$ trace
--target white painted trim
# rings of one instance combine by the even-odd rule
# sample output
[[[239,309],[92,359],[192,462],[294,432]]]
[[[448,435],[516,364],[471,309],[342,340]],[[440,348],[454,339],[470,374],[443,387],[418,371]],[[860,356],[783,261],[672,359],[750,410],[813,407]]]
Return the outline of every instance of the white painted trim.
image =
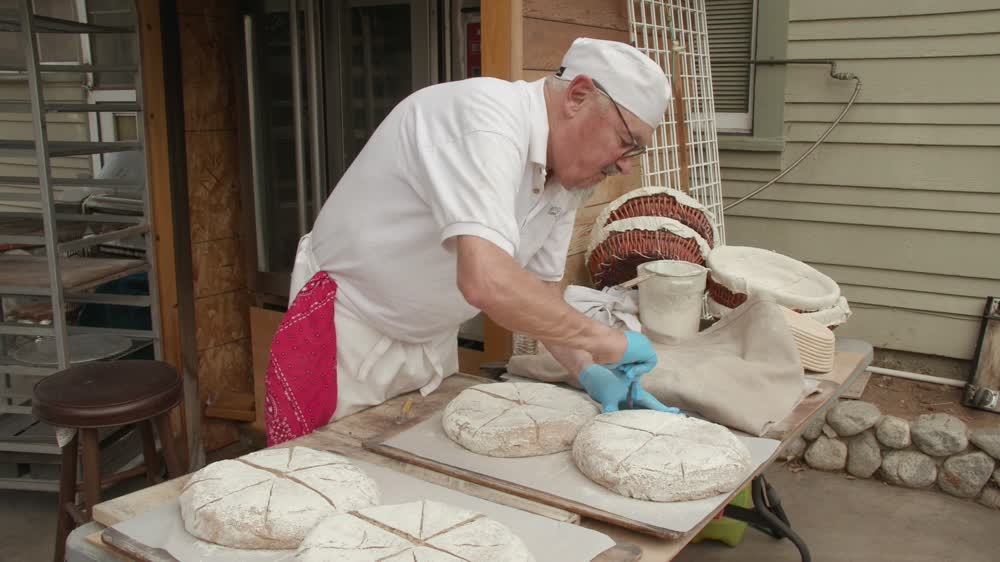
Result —
[[[719,133],[728,133],[737,132],[746,133],[752,131],[752,113],[716,113],[717,128]]]

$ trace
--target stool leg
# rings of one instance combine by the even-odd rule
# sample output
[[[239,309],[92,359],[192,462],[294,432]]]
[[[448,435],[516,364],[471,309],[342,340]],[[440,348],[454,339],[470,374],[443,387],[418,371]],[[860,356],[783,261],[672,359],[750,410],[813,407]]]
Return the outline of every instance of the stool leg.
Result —
[[[77,432],[69,443],[61,448],[61,476],[58,502],[59,503],[54,561],[59,562],[64,562],[66,542],[73,525],[72,517],[65,507],[67,503],[75,504],[76,496],[77,461],[79,441]]]
[[[83,473],[83,491],[85,500],[87,521],[91,521],[93,516],[92,511],[94,506],[100,502],[100,488],[101,482],[99,468],[99,453],[98,430],[94,429],[81,429],[83,445],[82,451]]]
[[[160,480],[160,463],[156,448],[153,425],[151,421],[146,420],[139,423],[142,436],[143,446],[143,455],[146,467],[146,473],[147,481],[151,484],[157,484]]]
[[[176,449],[176,442],[173,438],[173,434],[170,426],[169,413],[164,413],[154,418],[154,423],[159,434],[164,457],[167,467],[168,478],[175,478],[184,474],[185,472],[181,465]]]

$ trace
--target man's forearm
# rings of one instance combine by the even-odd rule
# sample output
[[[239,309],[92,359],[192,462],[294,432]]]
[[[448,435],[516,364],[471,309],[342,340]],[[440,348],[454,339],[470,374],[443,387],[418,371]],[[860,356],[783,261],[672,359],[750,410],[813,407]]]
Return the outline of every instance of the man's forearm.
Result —
[[[546,348],[552,355],[567,371],[567,375],[565,382],[578,387],[580,386],[579,377],[582,371],[594,363],[593,357],[588,351],[581,349],[576,349],[558,344],[553,342],[543,342]],[[545,284],[553,294],[554,297],[564,301],[561,286],[557,283],[545,282]]]
[[[543,341],[547,346],[562,347],[588,351],[596,362],[610,363],[620,360],[628,344],[623,333],[592,320],[569,306],[561,297],[554,298],[553,289],[526,271],[509,255],[488,241],[472,236],[460,236],[457,245],[459,267],[458,276],[459,288],[467,300],[504,328]]]

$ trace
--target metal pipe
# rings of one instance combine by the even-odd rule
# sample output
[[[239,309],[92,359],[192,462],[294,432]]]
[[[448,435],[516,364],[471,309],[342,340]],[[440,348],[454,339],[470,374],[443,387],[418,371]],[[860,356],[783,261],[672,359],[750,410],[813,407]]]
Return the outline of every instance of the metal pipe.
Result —
[[[965,387],[967,383],[963,381],[959,380],[935,376],[912,372],[870,366],[866,369],[871,373],[918,381],[946,385],[956,387]]]
[[[300,236],[306,234],[308,227],[307,210],[305,148],[305,134],[302,113],[302,93],[298,4],[297,0],[289,0],[289,12],[292,88],[293,126],[298,225]]]
[[[245,66],[246,70],[250,149],[251,178],[252,186],[256,237],[258,271],[267,271],[269,262],[269,249],[265,241],[269,238],[269,225],[264,216],[265,204],[265,196],[260,167],[260,139],[258,119],[260,109],[259,104],[257,85],[257,68],[255,64],[255,51],[254,24],[253,15],[244,15]]]
[[[855,80],[856,84],[852,95],[839,115],[813,145],[788,167],[766,183],[738,200],[723,207],[724,212],[754,197],[778,181],[794,169],[822,144],[832,131],[841,121],[852,106],[861,90],[861,79],[853,73],[836,72],[836,61],[819,59],[770,59],[768,60],[753,60],[741,61],[747,64],[770,65],[797,64],[830,64],[830,76],[838,80]]]
[[[310,164],[313,212],[313,221],[318,215],[324,202],[325,174],[321,128],[323,107],[320,101],[319,72],[319,53],[320,43],[318,39],[318,20],[316,12],[316,0],[307,0],[306,7],[306,55],[308,98],[308,115]]]

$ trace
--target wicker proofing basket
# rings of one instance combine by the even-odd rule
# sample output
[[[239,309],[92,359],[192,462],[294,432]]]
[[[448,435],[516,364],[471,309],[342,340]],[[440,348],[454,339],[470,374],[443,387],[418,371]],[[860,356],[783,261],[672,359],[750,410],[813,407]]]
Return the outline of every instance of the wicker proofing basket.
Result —
[[[619,220],[638,217],[662,217],[671,218],[692,229],[705,239],[710,247],[714,247],[717,238],[711,212],[693,198],[677,190],[664,187],[651,186],[633,190],[610,202],[595,222],[594,228],[598,229],[606,225]]]
[[[801,313],[800,314],[825,326],[830,330],[834,330],[839,326],[847,322],[852,314],[849,304],[845,297],[841,296],[833,307],[817,311]],[[709,312],[714,318],[719,319],[732,311],[733,307],[729,307],[718,302],[710,295],[707,301],[707,307]]]
[[[597,289],[613,286],[635,278],[638,266],[649,261],[662,260],[679,260],[704,265],[709,248],[707,243],[699,234],[675,220],[661,217],[641,217],[616,221],[605,226],[599,236],[595,237],[587,256],[587,262],[593,283]]]
[[[838,306],[841,297],[839,286],[830,278],[807,264],[775,252],[759,248],[734,246],[724,246],[712,250],[706,261],[710,272],[708,279],[708,294],[714,302],[727,308],[736,308],[746,302],[749,293],[766,295],[785,307],[801,313],[820,311]]]

